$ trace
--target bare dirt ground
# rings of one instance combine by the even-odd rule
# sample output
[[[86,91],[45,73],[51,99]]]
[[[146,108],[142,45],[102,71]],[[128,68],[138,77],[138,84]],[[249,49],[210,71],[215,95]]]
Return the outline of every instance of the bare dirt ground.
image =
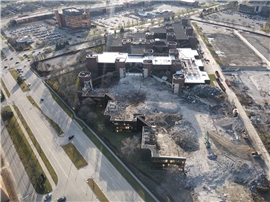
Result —
[[[140,77],[127,77],[120,80],[118,84],[106,89],[107,92],[115,96],[121,106],[126,106],[126,110],[135,113],[145,114],[147,121],[162,128],[163,132],[159,134],[157,140],[161,146],[158,152],[160,155],[173,156],[183,156],[187,158],[185,170],[185,173],[178,171],[172,166],[167,172],[153,171],[140,162],[137,163],[142,169],[160,182],[173,197],[175,201],[183,200],[181,201],[258,201],[253,195],[257,196],[256,185],[255,180],[264,174],[263,168],[249,154],[254,149],[242,138],[242,134],[244,127],[240,117],[236,118],[232,116],[232,105],[226,101],[214,98],[214,96],[223,93],[213,87],[197,87],[186,91],[180,95],[172,94],[169,86],[160,83],[152,78],[144,79]],[[144,94],[143,99],[137,99],[137,103],[130,103],[128,98],[133,94]],[[152,184],[152,188],[160,198],[165,200],[162,192],[159,187]],[[207,149],[205,145],[205,134],[209,130],[210,138],[211,148]],[[144,182],[148,179],[142,179]]]
[[[221,59],[225,66],[261,66],[261,59],[247,46],[236,36],[232,34],[232,30],[223,27],[210,25],[203,23],[198,23],[198,26],[202,28],[202,31],[206,36],[211,44],[213,45],[214,49]],[[241,33],[244,37],[249,36],[248,40],[249,42],[255,41],[259,40],[257,37],[250,41],[249,40],[256,35],[251,35],[247,33]],[[260,38],[260,44],[264,44],[265,38]],[[263,49],[267,49],[266,46],[270,43],[266,42]],[[260,45],[257,45],[256,48]],[[263,48],[260,48],[259,51]]]
[[[234,90],[248,113],[251,121],[258,132],[267,150],[270,152],[270,108],[269,104],[265,104],[265,101],[270,103],[270,75],[269,71],[256,72],[252,71],[242,71],[240,72],[235,72],[232,74],[237,74],[237,80],[231,78],[236,78],[229,75],[226,77],[235,85]]]
[[[266,58],[269,58],[270,56],[270,38],[268,37],[261,36],[249,33],[241,33],[252,45],[253,46]]]
[[[224,65],[233,66],[260,66],[260,62],[261,62],[260,58],[247,46],[236,36],[232,34],[229,35],[225,34],[208,34],[206,35],[208,39],[213,46],[216,52],[219,56],[224,64]]]

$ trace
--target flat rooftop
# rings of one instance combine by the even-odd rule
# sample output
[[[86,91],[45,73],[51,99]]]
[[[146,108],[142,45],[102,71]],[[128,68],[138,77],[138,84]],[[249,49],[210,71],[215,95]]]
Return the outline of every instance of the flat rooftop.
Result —
[[[101,54],[97,54],[98,56],[98,62],[101,63],[115,63],[115,59],[118,58],[122,58],[126,60],[128,56],[128,53],[111,52],[104,52]]]

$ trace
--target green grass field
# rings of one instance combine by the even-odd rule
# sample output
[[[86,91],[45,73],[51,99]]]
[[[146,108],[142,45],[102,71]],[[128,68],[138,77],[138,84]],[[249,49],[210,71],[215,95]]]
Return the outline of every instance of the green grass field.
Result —
[[[68,143],[67,145],[62,146],[64,150],[71,160],[77,169],[79,169],[86,166],[87,164],[88,166],[88,164],[83,157],[72,143]]]
[[[7,96],[10,97],[10,94],[7,88],[2,79],[1,80],[1,85]]]
[[[92,178],[89,178],[87,181],[87,182],[89,186],[95,194],[99,200],[101,202],[109,202],[109,201],[106,197],[102,191],[95,182]]]

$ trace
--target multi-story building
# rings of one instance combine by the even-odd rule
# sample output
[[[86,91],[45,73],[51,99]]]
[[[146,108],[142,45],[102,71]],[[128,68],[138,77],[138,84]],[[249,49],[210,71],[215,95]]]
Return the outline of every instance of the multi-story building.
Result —
[[[55,16],[59,27],[68,27],[72,29],[81,28],[87,28],[91,26],[90,16],[89,9],[88,10],[78,9],[72,7],[70,8],[62,9],[62,14],[59,13],[57,9],[55,12]]]

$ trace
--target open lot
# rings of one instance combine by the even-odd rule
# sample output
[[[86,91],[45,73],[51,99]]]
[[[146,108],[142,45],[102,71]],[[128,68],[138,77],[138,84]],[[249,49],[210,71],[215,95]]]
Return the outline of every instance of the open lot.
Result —
[[[219,56],[225,66],[261,66],[261,59],[243,42],[238,37],[233,34],[233,30],[229,29],[226,29],[222,27],[209,25],[208,24],[198,23],[198,25],[202,30],[205,35],[208,39],[208,40],[212,45],[214,49]]]
[[[206,19],[210,19],[212,20],[225,22],[237,25],[239,25],[252,28],[255,30],[259,30],[263,27],[267,20],[268,19],[255,15],[248,15],[233,11],[229,10],[228,11],[224,11],[205,16]]]
[[[251,33],[247,33],[243,32],[242,35],[243,36],[248,40],[250,44],[256,48],[263,56],[269,60],[270,54],[270,42],[269,44],[270,39],[269,37],[256,35]]]

